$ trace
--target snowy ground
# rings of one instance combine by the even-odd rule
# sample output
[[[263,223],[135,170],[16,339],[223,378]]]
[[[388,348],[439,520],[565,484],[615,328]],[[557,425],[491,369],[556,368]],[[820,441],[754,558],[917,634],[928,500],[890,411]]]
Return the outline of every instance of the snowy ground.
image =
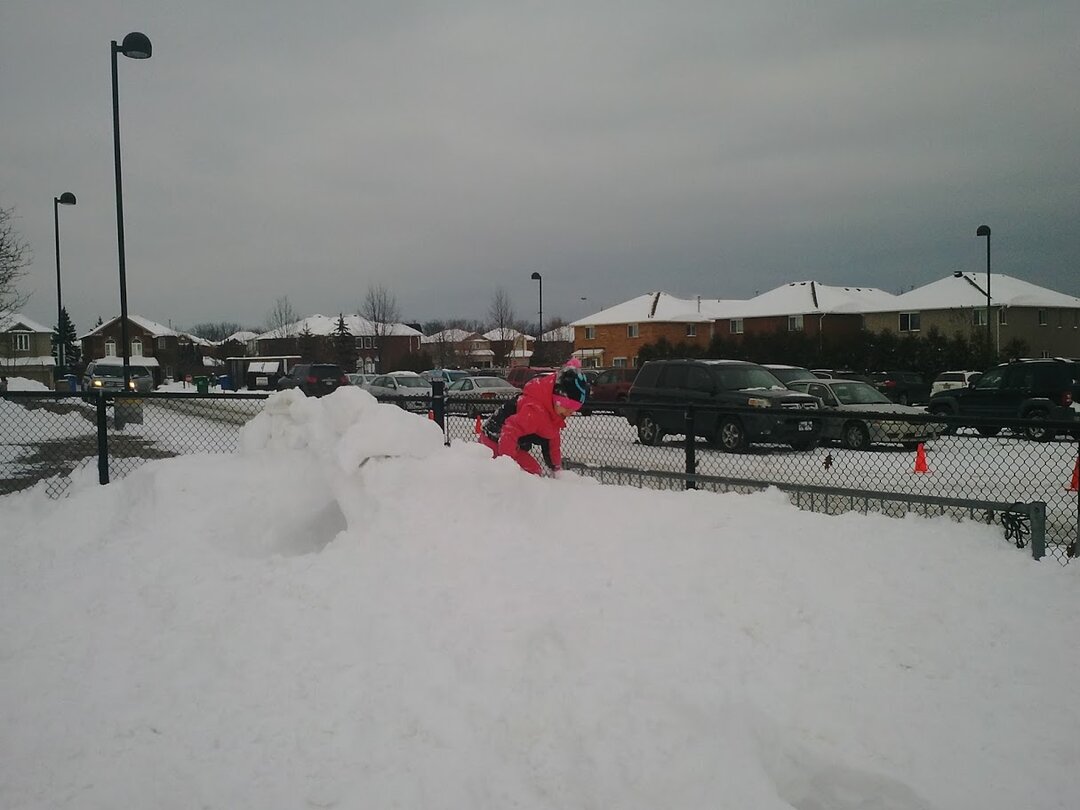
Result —
[[[87,470],[64,501],[49,500],[41,489],[0,498],[0,607],[6,620],[0,638],[0,806],[7,808],[383,808],[861,808],[1073,808],[1080,790],[1075,621],[1080,568],[1038,564],[1001,542],[1000,531],[973,523],[800,513],[776,492],[750,496],[623,489],[576,478],[535,479],[467,442],[445,448],[435,425],[348,388],[322,400],[281,393],[243,431],[240,454],[155,460],[104,489]]]

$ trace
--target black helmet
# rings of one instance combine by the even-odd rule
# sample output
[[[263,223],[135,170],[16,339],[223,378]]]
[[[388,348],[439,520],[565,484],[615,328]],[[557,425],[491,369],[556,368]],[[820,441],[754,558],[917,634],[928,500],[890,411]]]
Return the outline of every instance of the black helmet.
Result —
[[[566,367],[560,371],[553,389],[553,396],[567,401],[562,404],[574,410],[578,410],[585,402],[590,392],[590,386],[588,380],[578,367]]]

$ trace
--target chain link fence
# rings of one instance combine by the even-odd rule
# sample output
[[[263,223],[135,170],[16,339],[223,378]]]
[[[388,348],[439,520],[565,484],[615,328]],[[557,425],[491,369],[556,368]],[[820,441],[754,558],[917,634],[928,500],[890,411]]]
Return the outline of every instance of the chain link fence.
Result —
[[[822,512],[871,511],[898,517],[910,512],[986,521],[998,525],[1008,540],[1040,557],[1045,553],[1063,563],[1078,554],[1080,449],[1074,424],[1041,422],[1038,429],[1055,435],[1046,441],[1031,441],[1032,423],[1013,420],[984,421],[941,416],[859,413],[871,439],[886,438],[875,426],[889,425],[908,437],[855,449],[840,429],[825,430],[838,440],[821,439],[820,431],[827,426],[841,429],[855,418],[826,410],[788,414],[787,419],[815,422],[810,449],[795,449],[789,444],[754,441],[732,453],[721,449],[720,427],[730,421],[753,419],[752,409],[668,407],[666,414],[653,407],[650,413],[666,428],[657,435],[641,431],[641,409],[618,403],[593,403],[589,414],[571,417],[563,434],[564,466],[607,482],[654,488],[750,492],[776,486],[801,508]],[[181,393],[157,393],[117,398],[84,398],[78,394],[10,392],[0,402],[0,496],[40,484],[53,498],[62,496],[81,469],[103,483],[124,475],[147,460],[196,453],[231,453],[237,449],[240,428],[261,410],[267,394],[204,395]],[[393,403],[443,422],[447,441],[476,441],[478,425],[506,400],[428,399],[409,398]]]

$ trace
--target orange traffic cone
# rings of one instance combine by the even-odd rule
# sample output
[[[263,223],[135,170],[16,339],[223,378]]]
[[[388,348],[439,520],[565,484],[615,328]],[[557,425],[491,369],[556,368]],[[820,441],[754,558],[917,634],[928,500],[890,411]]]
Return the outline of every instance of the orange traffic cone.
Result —
[[[924,444],[920,442],[917,447],[916,457],[914,469],[915,473],[923,474],[931,472],[930,471],[927,464]]]
[[[1071,483],[1067,490],[1070,492],[1076,492],[1080,491],[1080,457],[1078,457],[1074,467]]]
[[[435,419],[433,410],[429,410],[427,416],[428,420],[434,421],[434,419]]]
[[[482,425],[482,421],[481,416],[477,415],[474,429],[476,434],[479,435],[481,434],[483,430]]]

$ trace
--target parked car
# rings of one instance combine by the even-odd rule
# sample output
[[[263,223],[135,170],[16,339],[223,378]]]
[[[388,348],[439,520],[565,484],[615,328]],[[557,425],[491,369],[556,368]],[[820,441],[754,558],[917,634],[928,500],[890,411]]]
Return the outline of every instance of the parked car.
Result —
[[[811,369],[812,374],[818,378],[831,379],[852,379],[872,383],[871,378],[864,374],[848,369],[828,369],[818,368],[816,369]]]
[[[626,401],[632,385],[638,374],[640,368],[619,367],[601,370],[591,382],[591,389],[588,400],[582,410],[583,415],[598,410],[593,403],[621,403]]]
[[[498,377],[468,377],[454,382],[447,388],[447,412],[473,416],[492,413],[504,403],[521,393],[521,389]]]
[[[871,379],[875,387],[892,401],[904,405],[927,402],[930,395],[930,385],[925,382],[921,374],[908,371],[873,372]]]
[[[84,393],[98,392],[115,393],[124,391],[124,371],[122,363],[104,362],[96,360],[88,364],[85,370],[82,383]],[[129,362],[128,390],[143,393],[152,391],[154,387],[154,379],[151,370],[144,366]]]
[[[412,412],[425,413],[431,408],[431,385],[419,375],[413,372],[399,371],[377,376],[367,387],[367,391],[378,398],[385,398],[390,402]]]
[[[982,372],[976,371],[947,371],[938,375],[931,384],[930,396],[942,391],[968,387],[982,377]]]
[[[557,369],[550,367],[534,367],[518,366],[509,369],[506,375],[505,379],[513,385],[519,388],[523,388],[528,381],[534,378],[545,374],[554,373]]]
[[[331,364],[303,363],[292,366],[288,373],[280,378],[277,383],[277,391],[296,388],[302,391],[307,396],[319,397],[332,393],[340,387],[351,384],[345,374],[339,366]]]
[[[786,386],[790,387],[789,383],[798,380],[812,380],[817,378],[815,374],[806,368],[788,365],[770,364],[763,364],[763,367],[767,369]]]
[[[422,372],[419,376],[429,383],[433,380],[442,379],[445,384],[448,385],[458,380],[471,376],[467,371],[456,369],[434,369]]]
[[[994,417],[1017,418],[1035,420],[1076,421],[1080,407],[1080,362],[1055,358],[1012,361],[988,370],[972,387],[947,390],[932,395],[928,408],[931,414],[982,417],[983,421],[975,427],[983,436],[995,436],[1002,428],[991,421]],[[1028,439],[1048,441],[1058,432],[1036,424],[1023,428],[1023,435]]]
[[[880,413],[895,414],[899,417],[910,416],[925,417],[925,409],[895,403],[873,386],[861,381],[836,379],[792,381],[789,385],[792,389],[818,397],[827,410],[822,431],[822,440],[837,440],[846,448],[854,450],[868,449],[872,444],[900,444],[909,449],[915,449],[918,444],[938,437],[938,426],[899,418],[895,420],[878,418],[864,417],[866,413]]]
[[[731,413],[702,410],[694,421],[695,435],[704,437],[714,445],[728,452],[737,452],[754,443],[783,443],[800,450],[813,448],[819,440],[821,423],[817,416],[819,401],[814,397],[788,389],[766,369],[752,363],[730,360],[656,360],[643,364],[629,392],[626,415],[629,422],[636,427],[641,444],[658,445],[666,434],[685,434],[684,412],[678,408],[649,406],[709,405],[748,408],[753,412]]]
[[[352,373],[346,375],[350,384],[359,387],[365,388],[371,381],[375,379],[378,375],[371,373]]]

